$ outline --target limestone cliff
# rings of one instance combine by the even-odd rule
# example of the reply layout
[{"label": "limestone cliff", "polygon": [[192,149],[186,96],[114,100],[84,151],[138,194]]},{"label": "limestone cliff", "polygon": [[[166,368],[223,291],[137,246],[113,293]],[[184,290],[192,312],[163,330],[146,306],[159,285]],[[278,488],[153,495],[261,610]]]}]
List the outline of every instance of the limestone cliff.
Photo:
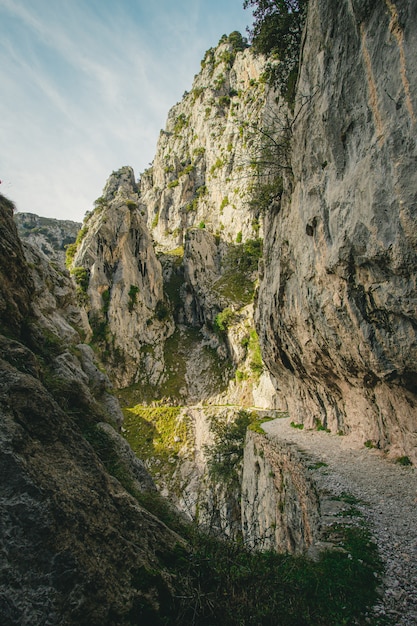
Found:
[{"label": "limestone cliff", "polygon": [[13,223],[13,204],[0,195],[0,443],[1,489],[0,540],[2,556],[0,567],[0,612],[3,624],[106,624],[139,623],[144,614],[155,620],[163,598],[170,597],[170,575],[163,563],[163,553],[169,554],[179,538],[131,497],[113,473],[135,493],[155,488],[140,463],[122,449],[126,444],[108,422],[115,424],[122,417],[117,402],[108,393],[110,381],[95,365],[92,349],[80,342],[80,336],[71,324],[74,320],[75,294],[69,276],[52,268],[43,275],[45,256],[33,249],[27,249],[29,264]]},{"label": "limestone cliff", "polygon": [[164,300],[162,268],[156,256],[144,218],[138,206],[138,193],[132,169],[126,167],[111,175],[95,208],[84,222],[81,240],[73,256],[71,270],[80,288],[82,302],[86,305],[94,341],[101,346],[102,355],[112,379],[117,386],[122,387],[142,380],[145,372],[149,383],[155,385],[161,377],[164,366],[163,350],[166,337],[172,333],[173,328],[169,310]]},{"label": "limestone cliff", "polygon": [[19,235],[22,241],[27,241],[41,249],[43,253],[51,259],[60,263],[60,265],[64,265],[65,261],[66,247],[74,243],[81,227],[80,223],[68,220],[60,220],[49,218],[41,217],[31,213],[19,213],[14,216],[17,226]]},{"label": "limestone cliff", "polygon": [[136,400],[147,402],[164,398],[181,404],[198,402],[270,405],[274,403],[272,381],[263,366],[253,319],[253,303],[258,281],[258,263],[262,253],[262,214],[258,204],[252,201],[259,182],[258,162],[262,130],[269,121],[276,96],[262,77],[265,59],[255,57],[237,32],[206,53],[201,71],[195,78],[192,89],[169,113],[166,128],[160,135],[153,163],[136,184],[131,167],[113,173],[84,223],[75,246],[70,246],[68,259],[92,328],[92,341],[98,346],[113,380],[118,387],[136,386]]},{"label": "limestone cliff", "polygon": [[280,210],[268,212],[265,230],[265,271],[258,296],[257,321],[264,358],[278,382],[280,394],[294,420],[312,427],[319,423],[397,455],[404,454],[417,461],[416,366],[417,361],[416,308],[416,144],[415,140],[417,101],[415,6],[406,0],[365,3],[347,0],[340,2],[311,0],[302,52],[291,148],[292,177],[287,182]]},{"label": "limestone cliff", "polygon": [[261,229],[259,209],[248,205],[255,179],[253,168],[259,137],[255,130],[262,127],[270,103],[274,103],[274,93],[261,78],[265,59],[255,57],[242,40],[224,37],[217,47],[207,51],[201,63],[201,71],[195,78],[191,91],[185,93],[182,100],[169,111],[166,127],[161,132],[152,166],[141,178],[141,201],[146,209],[148,217],[148,225],[159,245],[170,248],[183,244],[186,231],[190,228],[201,226],[228,243],[258,237]]}]

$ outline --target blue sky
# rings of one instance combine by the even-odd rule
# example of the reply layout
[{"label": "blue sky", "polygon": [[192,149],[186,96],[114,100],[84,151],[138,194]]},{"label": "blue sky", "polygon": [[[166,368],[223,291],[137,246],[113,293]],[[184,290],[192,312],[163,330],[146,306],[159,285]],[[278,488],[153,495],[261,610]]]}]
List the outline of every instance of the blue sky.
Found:
[{"label": "blue sky", "polygon": [[15,202],[19,211],[28,211],[44,216],[81,221],[99,195],[111,171],[130,164],[138,177],[153,159],[159,130],[164,127],[168,111],[190,87],[206,50],[216,44],[222,35],[238,29],[243,35],[253,19],[249,10],[243,10],[243,0],[97,0],[0,0],[0,166],[1,192]]}]

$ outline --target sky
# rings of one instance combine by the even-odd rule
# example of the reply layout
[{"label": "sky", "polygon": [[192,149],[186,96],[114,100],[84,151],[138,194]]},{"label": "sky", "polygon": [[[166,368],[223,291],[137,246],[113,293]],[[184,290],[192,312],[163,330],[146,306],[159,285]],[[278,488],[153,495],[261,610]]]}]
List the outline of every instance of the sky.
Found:
[{"label": "sky", "polygon": [[101,192],[110,173],[125,165],[132,165],[137,179],[153,160],[160,129],[165,127],[168,110],[190,89],[206,50],[216,45],[222,35],[237,30],[246,35],[246,27],[252,23],[251,11],[243,9],[243,0],[0,0],[0,181],[0,193],[14,201],[19,212],[31,212],[42,216],[81,221]]}]

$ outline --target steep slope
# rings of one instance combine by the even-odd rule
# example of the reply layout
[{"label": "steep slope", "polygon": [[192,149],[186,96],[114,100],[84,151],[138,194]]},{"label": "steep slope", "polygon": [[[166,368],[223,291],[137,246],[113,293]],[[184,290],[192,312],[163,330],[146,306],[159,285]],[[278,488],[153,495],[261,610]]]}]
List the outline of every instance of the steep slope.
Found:
[{"label": "steep slope", "polygon": [[[170,602],[170,576],[162,562],[179,538],[137,503],[108,471],[109,467],[135,491],[154,489],[138,461],[122,460],[116,453],[118,435],[113,428],[111,439],[99,422],[105,420],[116,424],[121,418],[120,409],[108,390],[111,382],[95,366],[91,349],[80,343],[80,337],[73,326],[75,294],[69,276],[58,272],[49,265],[49,272],[42,274],[44,259],[41,252],[31,249],[26,252],[35,264],[28,264],[13,221],[13,205],[0,196],[0,301],[2,305],[0,312],[0,441],[1,491],[0,538],[2,557],[0,568],[0,613],[3,624],[110,624],[139,623],[144,614],[156,620],[160,604]],[[68,310],[63,301],[64,288],[72,292],[71,305]]]},{"label": "steep slope", "polygon": [[144,173],[141,182],[141,200],[148,213],[148,225],[159,245],[165,248],[173,248],[183,244],[187,229],[200,226],[219,236],[222,241],[231,243],[258,237],[261,228],[259,208],[250,206],[249,202],[255,179],[254,162],[258,156],[259,131],[268,112],[268,105],[274,104],[274,94],[262,79],[265,59],[255,57],[237,32],[220,40],[218,46],[207,51],[201,63],[201,71],[195,78],[191,91],[185,93],[182,101],[170,109],[165,130],[161,131],[152,167]]},{"label": "steep slope", "polygon": [[41,217],[31,213],[19,213],[14,215],[18,230],[19,236],[22,241],[27,241],[41,249],[50,259],[64,265],[65,261],[66,247],[74,243],[82,224],[68,220],[60,220],[49,218]]},{"label": "steep slope", "polygon": [[115,385],[123,387],[141,380],[140,368],[146,373],[149,383],[155,385],[161,376],[164,366],[163,351],[165,339],[174,330],[164,298],[161,265],[157,259],[142,213],[138,207],[138,193],[132,169],[125,167],[110,176],[102,195],[96,202],[96,208],[85,220],[78,245],[70,249],[71,271],[79,287],[81,302],[86,305],[94,341],[99,345],[108,370]]},{"label": "steep slope", "polygon": [[69,248],[71,267],[92,326],[93,340],[100,348],[113,381],[119,387],[136,386],[138,402],[165,398],[183,404],[200,402],[268,405],[273,402],[273,386],[261,360],[258,340],[253,322],[253,304],[258,278],[258,263],[262,253],[262,208],[254,201],[260,177],[268,178],[267,168],[258,169],[264,129],[269,124],[272,110],[276,108],[275,95],[262,78],[264,59],[254,57],[239,33],[232,33],[206,54],[191,91],[169,112],[166,129],[161,132],[153,164],[136,185],[131,167],[112,174],[94,209],[86,218],[76,246]]},{"label": "steep slope", "polygon": [[417,461],[416,280],[416,145],[415,138],[417,105],[415,49],[417,45],[413,2],[338,2],[310,0],[306,35],[303,44],[291,153],[292,179],[287,186],[279,212],[270,211],[265,226],[265,273],[260,290],[256,317],[265,361],[279,383],[279,391],[293,419],[312,427],[320,424],[397,455],[406,455]]}]

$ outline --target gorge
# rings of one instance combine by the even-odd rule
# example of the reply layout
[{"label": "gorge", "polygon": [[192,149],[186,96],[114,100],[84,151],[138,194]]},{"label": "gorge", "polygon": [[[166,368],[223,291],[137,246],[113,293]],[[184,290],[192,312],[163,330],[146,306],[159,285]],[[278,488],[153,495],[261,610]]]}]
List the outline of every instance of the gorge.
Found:
[{"label": "gorge", "polygon": [[[410,561],[403,573],[411,582],[398,599],[391,592],[401,574],[386,579],[382,599],[375,596],[385,562],[378,556],[365,502],[347,492],[332,463],[339,450],[352,450],[352,462],[389,468],[378,472],[408,484],[405,509],[417,494],[415,467],[417,462],[416,163],[416,28],[413,1],[309,0],[294,102],[289,101],[265,77],[269,59],[255,54],[238,32],[225,37],[205,55],[191,89],[170,111],[151,167],[137,178],[129,165],[112,173],[83,224],[45,224],[29,214],[13,214],[13,203],[1,196],[0,265],[2,528],[0,578],[0,612],[3,624],[292,624],[387,623],[411,625],[417,616],[415,556],[417,541],[408,545]],[[318,585],[323,585],[323,607],[315,605]],[[331,460],[314,453],[327,443]]]}]

